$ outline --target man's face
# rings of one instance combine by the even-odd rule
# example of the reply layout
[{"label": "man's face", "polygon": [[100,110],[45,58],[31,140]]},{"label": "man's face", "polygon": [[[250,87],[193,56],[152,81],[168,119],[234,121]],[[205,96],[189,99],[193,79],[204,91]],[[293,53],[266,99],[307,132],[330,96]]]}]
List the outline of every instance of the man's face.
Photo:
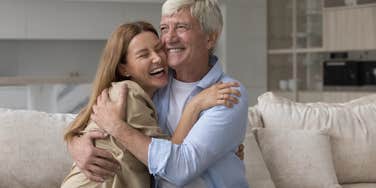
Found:
[{"label": "man's face", "polygon": [[161,21],[160,27],[161,31],[161,40],[165,47],[166,52],[167,56],[167,61],[170,67],[177,69],[187,67],[195,67],[196,63],[201,63],[203,59],[207,61],[209,44],[208,37],[201,28],[200,24],[196,18],[192,17],[189,9],[185,8],[174,14],[170,16],[162,16]]}]

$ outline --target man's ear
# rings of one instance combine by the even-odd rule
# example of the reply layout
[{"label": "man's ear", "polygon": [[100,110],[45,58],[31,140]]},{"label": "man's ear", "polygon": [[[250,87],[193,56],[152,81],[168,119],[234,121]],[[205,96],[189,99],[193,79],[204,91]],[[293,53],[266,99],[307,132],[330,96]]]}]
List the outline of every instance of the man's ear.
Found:
[{"label": "man's ear", "polygon": [[213,32],[209,34],[208,33],[208,37],[207,41],[208,39],[207,48],[209,50],[213,50],[215,48],[217,41],[219,35],[218,32]]},{"label": "man's ear", "polygon": [[118,66],[118,68],[119,74],[125,77],[130,77],[131,76],[127,71],[126,64],[119,63],[117,66]]}]

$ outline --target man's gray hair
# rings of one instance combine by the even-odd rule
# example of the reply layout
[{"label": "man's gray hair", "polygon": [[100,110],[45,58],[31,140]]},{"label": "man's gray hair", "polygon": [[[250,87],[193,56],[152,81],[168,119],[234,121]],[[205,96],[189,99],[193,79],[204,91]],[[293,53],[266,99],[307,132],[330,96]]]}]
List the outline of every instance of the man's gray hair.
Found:
[{"label": "man's gray hair", "polygon": [[220,9],[217,0],[166,0],[162,7],[162,16],[170,16],[184,8],[190,8],[191,15],[197,19],[200,23],[201,27],[205,33],[210,34],[217,31],[219,36],[222,32],[223,22],[223,17]]}]

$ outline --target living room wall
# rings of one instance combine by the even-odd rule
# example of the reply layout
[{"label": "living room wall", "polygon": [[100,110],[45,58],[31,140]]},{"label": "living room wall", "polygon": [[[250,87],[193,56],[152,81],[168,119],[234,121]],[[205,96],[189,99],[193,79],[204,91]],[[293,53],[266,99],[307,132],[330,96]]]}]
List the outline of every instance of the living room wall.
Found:
[{"label": "living room wall", "polygon": [[[218,51],[219,56],[222,57],[224,69],[227,73],[241,81],[248,88],[250,99],[250,105],[256,103],[256,99],[258,95],[266,91],[266,50],[266,35],[265,22],[266,2],[263,0],[223,0],[221,2],[223,11],[225,15],[225,26],[224,30]],[[105,41],[103,40],[45,40],[12,39],[10,40],[0,40],[0,76],[69,76],[69,74],[78,72],[80,76],[84,76],[90,78],[94,76],[99,57]],[[156,3],[120,3],[124,6],[128,6],[125,10],[132,9],[128,19],[133,20],[145,19],[150,21],[158,28],[160,13],[160,4]],[[11,100],[21,102],[17,97],[0,97],[0,104],[12,104]],[[17,87],[11,96],[28,96],[24,92],[28,90]],[[13,108],[27,107],[27,104],[18,104]],[[5,90],[8,94],[12,89],[8,87],[0,90]],[[104,3],[90,2],[91,5],[99,5]],[[135,11],[140,7],[145,11]],[[82,2],[81,6],[86,5]],[[5,107],[13,107],[8,105]]]}]

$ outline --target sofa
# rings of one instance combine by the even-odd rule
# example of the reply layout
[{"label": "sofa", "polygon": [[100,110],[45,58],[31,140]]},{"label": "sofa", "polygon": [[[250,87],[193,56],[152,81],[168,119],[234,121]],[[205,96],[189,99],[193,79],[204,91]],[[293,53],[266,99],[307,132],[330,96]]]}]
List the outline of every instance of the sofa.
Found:
[{"label": "sofa", "polygon": [[298,103],[268,92],[258,97],[258,104],[249,108],[249,126],[247,131],[245,160],[248,177],[251,187],[270,188],[359,188],[376,188],[376,95],[365,96],[345,103]]},{"label": "sofa", "polygon": [[[313,103],[309,104],[297,103],[275,95],[269,92],[262,95],[258,98],[258,104],[249,108],[249,125],[244,143],[245,147],[245,157],[244,161],[248,180],[251,188],[376,188],[376,95],[364,97],[345,103],[338,104],[322,103]],[[70,169],[72,162],[62,137],[65,128],[74,118],[75,114],[65,114],[49,113],[25,110],[0,109],[0,188],[57,188]]]}]

